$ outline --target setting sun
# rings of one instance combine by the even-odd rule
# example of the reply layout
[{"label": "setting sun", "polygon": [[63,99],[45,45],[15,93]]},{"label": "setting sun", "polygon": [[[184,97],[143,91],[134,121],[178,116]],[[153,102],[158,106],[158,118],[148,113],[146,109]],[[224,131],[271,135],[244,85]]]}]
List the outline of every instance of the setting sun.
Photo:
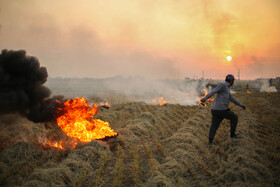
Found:
[{"label": "setting sun", "polygon": [[[137,75],[154,79],[186,77],[191,77],[195,74],[200,76],[202,67],[209,77],[223,79],[226,71],[236,72],[236,67],[242,67],[243,74],[242,78],[253,79],[279,73],[280,63],[279,43],[280,39],[280,15],[278,9],[280,1],[274,0],[223,1],[219,0],[177,1],[168,0],[162,1],[136,0],[132,1],[128,0],[116,1],[85,0],[80,3],[74,0],[60,1],[43,1],[34,0],[12,1],[0,0],[0,49],[23,49],[31,54],[35,54],[48,68],[48,74],[52,77],[80,77],[101,78],[119,76],[133,76]],[[92,69],[100,70],[92,73]],[[254,64],[256,69],[250,68]]]},{"label": "setting sun", "polygon": [[232,59],[232,57],[230,56],[228,56],[226,57],[228,62],[230,62]]}]

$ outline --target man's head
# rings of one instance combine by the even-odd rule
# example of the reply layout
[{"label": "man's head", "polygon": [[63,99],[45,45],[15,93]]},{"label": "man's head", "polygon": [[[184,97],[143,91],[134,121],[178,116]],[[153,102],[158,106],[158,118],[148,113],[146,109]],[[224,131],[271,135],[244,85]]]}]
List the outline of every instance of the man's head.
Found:
[{"label": "man's head", "polygon": [[234,83],[234,79],[235,80],[234,76],[232,74],[228,74],[226,77],[225,81],[229,83],[231,87]]}]

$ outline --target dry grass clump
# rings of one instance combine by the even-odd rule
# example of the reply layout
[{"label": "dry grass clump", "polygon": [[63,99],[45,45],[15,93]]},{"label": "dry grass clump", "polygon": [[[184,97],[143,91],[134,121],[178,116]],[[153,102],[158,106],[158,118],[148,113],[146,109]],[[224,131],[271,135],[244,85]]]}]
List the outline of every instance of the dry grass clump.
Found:
[{"label": "dry grass clump", "polygon": [[25,118],[21,117],[19,114],[15,113],[16,114],[9,114],[1,115],[0,120],[0,129],[1,127],[0,136],[0,150],[2,150],[6,148],[19,142],[31,142],[33,139],[33,135],[35,131],[39,131],[41,126],[44,124],[36,124],[32,122],[31,122]]},{"label": "dry grass clump", "polygon": [[114,175],[113,187],[114,186],[122,186],[123,182],[122,183],[123,179],[124,175],[123,176],[124,165],[123,161],[124,155],[123,150],[121,146],[118,146],[116,154],[117,158],[115,165],[114,172],[115,177]]},{"label": "dry grass clump", "polygon": [[216,186],[280,186],[280,166],[280,124],[280,93],[263,93],[255,92],[250,95],[243,91],[234,95],[247,106],[246,112],[235,105],[229,105],[239,117],[239,123],[236,132],[243,137],[239,140],[233,140],[229,138],[230,127],[229,121],[224,120],[218,130],[212,147],[207,147],[211,116],[210,105],[206,107],[194,106],[185,106],[169,104],[162,106],[149,105],[137,102],[121,103],[114,103],[113,107],[108,110],[103,110],[95,117],[109,122],[111,127],[119,133],[118,137],[109,139],[105,141],[95,141],[85,144],[81,144],[74,149],[66,150],[46,149],[39,145],[39,141],[34,141],[39,135],[56,138],[63,136],[58,129],[50,128],[56,125],[55,123],[45,124],[35,124],[18,116],[7,115],[0,118],[1,125],[5,131],[1,131],[0,146],[0,184],[6,186]]},{"label": "dry grass clump", "polygon": [[133,168],[131,168],[133,176],[133,181],[136,185],[140,185],[141,184],[142,172],[141,166],[140,163],[141,162],[139,152],[137,146],[136,146],[133,144],[132,144],[130,152],[131,156],[133,160],[131,166]]},{"label": "dry grass clump", "polygon": [[33,181],[33,180],[37,181],[41,181],[45,184],[51,186],[59,185],[70,186],[74,186],[72,182],[76,180],[75,175],[70,169],[66,167],[61,167],[57,166],[53,168],[36,169],[33,173],[28,176],[27,181]]},{"label": "dry grass clump", "polygon": [[104,164],[104,158],[110,154],[109,147],[103,143],[95,141],[97,142],[92,142],[87,144],[82,147],[75,149],[71,151],[66,158],[59,162],[53,163],[51,162],[42,166],[42,167],[37,169],[31,174],[28,176],[27,181],[39,180],[51,185],[57,185],[76,186],[80,186],[100,183],[100,179],[99,181],[97,177],[95,181],[91,180],[93,176],[97,176],[103,169],[106,162],[106,160]]}]

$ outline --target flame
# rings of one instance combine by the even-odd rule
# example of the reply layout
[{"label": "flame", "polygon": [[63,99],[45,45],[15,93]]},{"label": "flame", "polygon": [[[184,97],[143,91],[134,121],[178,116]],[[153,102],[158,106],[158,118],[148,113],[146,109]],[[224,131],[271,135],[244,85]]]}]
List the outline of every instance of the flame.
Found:
[{"label": "flame", "polygon": [[[206,107],[207,106],[206,103],[207,101],[211,102],[215,101],[214,100],[213,98],[209,98],[209,100],[208,98],[206,102],[202,103],[203,102],[199,102],[199,105]],[[210,91],[206,88],[204,88],[203,91],[204,91],[204,95],[203,96],[202,95],[200,99],[205,97],[209,92]]]},{"label": "flame", "polygon": [[161,106],[167,103],[164,99],[164,97],[160,97],[158,100],[160,106]]},{"label": "flame", "polygon": [[[75,148],[78,143],[82,143],[89,142],[96,139],[102,139],[106,137],[116,136],[118,134],[108,126],[110,124],[99,119],[92,119],[93,115],[97,114],[98,109],[98,105],[95,104],[91,107],[84,97],[80,98],[72,99],[66,101],[63,105],[63,107],[58,107],[59,114],[64,114],[57,118],[58,126],[62,129],[69,138],[58,141],[50,139],[49,140],[45,139],[38,141],[46,147],[53,147],[59,149],[71,148]],[[105,103],[101,103],[99,106],[105,105],[110,107],[108,101]],[[59,103],[61,101],[56,101]]]},{"label": "flame", "polygon": [[104,106],[111,107],[111,105],[107,102],[109,101],[104,102],[106,103],[102,102],[98,105],[100,106]]},{"label": "flame", "polygon": [[161,106],[167,103],[167,101],[165,101],[164,97],[160,97],[152,99],[152,100],[153,103],[157,103]]},{"label": "flame", "polygon": [[69,141],[65,140],[63,140],[57,141],[47,140],[43,143],[42,144],[46,147],[52,147],[60,149],[65,149],[67,147],[71,148],[75,148],[76,146],[79,142],[79,140],[73,139]]},{"label": "flame", "polygon": [[44,143],[43,144],[44,146],[49,147],[54,147],[60,149],[64,149],[64,145],[63,147],[62,143],[63,145],[62,141],[57,142],[53,142],[50,140],[48,140]]},{"label": "flame", "polygon": [[68,136],[72,138],[80,140],[82,142],[89,142],[96,139],[102,139],[106,137],[116,136],[118,134],[108,126],[110,124],[99,119],[91,119],[97,113],[98,107],[95,103],[92,108],[83,96],[82,98],[71,99],[66,101],[63,108],[59,108],[59,111],[63,113],[63,115],[57,118],[57,122],[59,126],[66,134]]},{"label": "flame", "polygon": [[107,100],[105,104],[105,105],[110,106]]},{"label": "flame", "polygon": [[251,93],[248,89],[247,92],[248,94],[252,94]]},{"label": "flame", "polygon": [[48,141],[48,144],[49,146],[58,148],[63,149],[62,141],[56,142],[54,142]]}]

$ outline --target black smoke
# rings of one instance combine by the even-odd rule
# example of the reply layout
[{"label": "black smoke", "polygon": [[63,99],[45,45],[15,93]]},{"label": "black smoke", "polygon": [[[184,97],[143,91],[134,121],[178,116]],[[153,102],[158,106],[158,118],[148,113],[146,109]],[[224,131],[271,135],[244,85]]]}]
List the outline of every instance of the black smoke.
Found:
[{"label": "black smoke", "polygon": [[12,50],[5,50],[7,49],[1,51],[0,58],[0,114],[6,113],[17,112],[27,117],[31,120],[35,122],[47,121],[55,118],[57,110],[57,106],[59,105],[56,100],[63,100],[63,96],[57,96],[50,98],[51,92],[48,88],[43,85],[47,80],[48,75],[46,67],[41,67],[38,59],[32,56],[28,56],[24,50],[20,50],[16,51]]}]

